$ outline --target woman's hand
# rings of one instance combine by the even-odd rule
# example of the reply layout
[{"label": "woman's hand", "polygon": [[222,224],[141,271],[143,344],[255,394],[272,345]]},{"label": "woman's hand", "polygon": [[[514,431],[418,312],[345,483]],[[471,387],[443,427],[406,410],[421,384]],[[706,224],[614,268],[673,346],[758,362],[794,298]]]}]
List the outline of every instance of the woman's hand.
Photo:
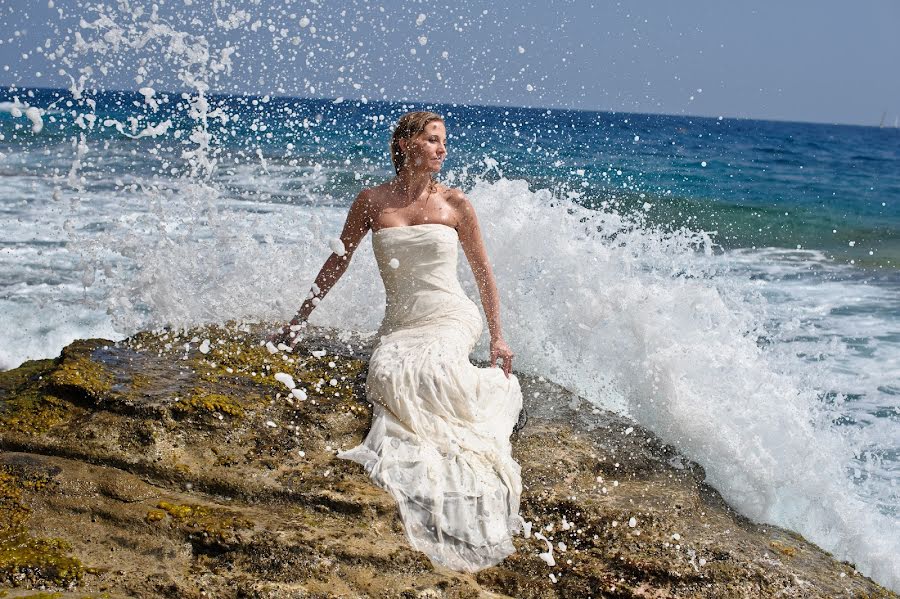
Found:
[{"label": "woman's hand", "polygon": [[284,344],[293,348],[299,337],[298,331],[306,322],[298,323],[292,320],[291,322],[285,325],[270,335],[267,340],[276,346],[280,344]]},{"label": "woman's hand", "polygon": [[491,339],[490,346],[490,363],[491,367],[495,367],[498,357],[501,361],[503,370],[507,378],[510,376],[514,354],[505,341],[501,338]]}]

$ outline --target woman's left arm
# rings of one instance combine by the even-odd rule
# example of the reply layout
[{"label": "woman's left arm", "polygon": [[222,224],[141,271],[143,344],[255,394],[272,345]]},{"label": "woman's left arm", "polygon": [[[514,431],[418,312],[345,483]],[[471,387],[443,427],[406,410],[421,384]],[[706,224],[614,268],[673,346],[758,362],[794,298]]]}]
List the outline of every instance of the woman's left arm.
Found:
[{"label": "woman's left arm", "polygon": [[450,200],[456,211],[458,218],[457,228],[461,244],[475,278],[486,317],[490,336],[490,362],[493,367],[499,358],[502,362],[504,373],[509,376],[514,355],[503,338],[501,326],[499,294],[494,276],[487,254],[474,208],[461,191],[453,190]]}]

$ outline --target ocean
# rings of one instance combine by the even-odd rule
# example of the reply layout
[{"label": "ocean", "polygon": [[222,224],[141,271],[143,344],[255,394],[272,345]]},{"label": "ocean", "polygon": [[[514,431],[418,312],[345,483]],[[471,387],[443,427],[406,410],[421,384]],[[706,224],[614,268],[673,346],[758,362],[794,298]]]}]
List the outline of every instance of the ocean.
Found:
[{"label": "ocean", "polygon": [[[164,93],[103,92],[13,88],[0,91],[0,369],[13,368],[25,360],[55,356],[72,339],[95,337],[120,339],[141,329],[231,321],[279,321],[293,315],[339,232],[349,205],[360,189],[392,177],[387,141],[397,116],[411,109],[431,109],[446,116],[450,152],[439,180],[464,189],[476,208],[501,290],[505,336],[516,353],[515,368],[561,383],[597,405],[629,416],[705,467],[709,482],[744,516],[793,529],[896,591],[900,586],[900,129],[817,124],[526,108]],[[345,276],[311,317],[313,324],[374,332],[383,313],[383,291],[367,240]],[[472,298],[477,292],[464,263],[460,274]],[[486,338],[475,352],[484,358]]]}]

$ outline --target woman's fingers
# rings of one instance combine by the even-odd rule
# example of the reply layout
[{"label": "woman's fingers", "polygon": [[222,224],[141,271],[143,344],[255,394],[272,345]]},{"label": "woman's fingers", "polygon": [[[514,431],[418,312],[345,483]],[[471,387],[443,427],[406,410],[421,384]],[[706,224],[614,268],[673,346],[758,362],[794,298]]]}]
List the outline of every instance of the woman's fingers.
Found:
[{"label": "woman's fingers", "polygon": [[507,378],[511,375],[512,367],[512,360],[514,355],[504,343],[494,347],[492,346],[490,350],[490,366],[493,367],[497,366],[497,360],[500,360],[502,369]]},{"label": "woman's fingers", "polygon": [[[502,352],[497,352],[500,360],[502,364],[502,370],[507,378],[511,375],[512,360],[514,356],[511,352],[504,351]],[[492,366],[494,364],[492,361]]]},{"label": "woman's fingers", "polygon": [[293,349],[301,340],[301,335],[295,332],[288,334],[289,341],[287,343]]},{"label": "woman's fingers", "polygon": [[271,334],[268,339],[271,342],[276,345],[280,343],[289,343],[291,340],[290,335],[290,331],[289,327],[285,326]]}]

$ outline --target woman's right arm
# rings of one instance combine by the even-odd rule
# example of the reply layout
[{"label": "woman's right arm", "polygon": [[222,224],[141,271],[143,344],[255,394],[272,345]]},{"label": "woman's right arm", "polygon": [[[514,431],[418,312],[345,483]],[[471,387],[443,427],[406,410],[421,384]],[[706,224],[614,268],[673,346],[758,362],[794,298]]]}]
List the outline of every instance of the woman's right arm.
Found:
[{"label": "woman's right arm", "polygon": [[340,238],[344,251],[343,255],[334,251],[324,263],[315,280],[309,295],[303,302],[295,316],[291,319],[289,323],[273,336],[273,341],[289,343],[292,336],[290,327],[306,321],[313,310],[345,272],[354,252],[363,238],[371,227],[371,210],[368,190],[363,190],[352,204],[342,231]]}]

